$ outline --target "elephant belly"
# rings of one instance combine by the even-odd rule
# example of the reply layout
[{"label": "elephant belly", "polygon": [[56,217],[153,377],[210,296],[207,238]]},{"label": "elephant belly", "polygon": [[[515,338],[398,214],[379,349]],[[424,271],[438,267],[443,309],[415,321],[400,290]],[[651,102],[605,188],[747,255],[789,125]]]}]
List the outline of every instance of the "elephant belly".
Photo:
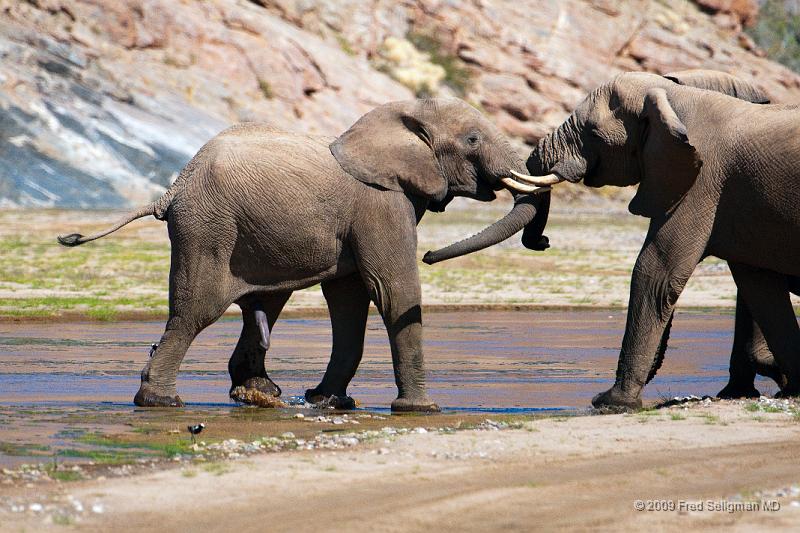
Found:
[{"label": "elephant belly", "polygon": [[309,215],[308,217],[274,216],[260,227],[253,227],[252,221],[243,222],[238,229],[230,260],[231,274],[251,285],[284,290],[298,290],[331,278],[341,276],[355,271],[355,265],[351,251],[336,231],[336,222]]},{"label": "elephant belly", "polygon": [[754,179],[742,179],[736,186],[726,187],[722,193],[716,215],[708,250],[709,255],[791,275],[800,275],[800,210],[795,209],[800,203],[800,187],[786,187],[778,191],[763,187],[764,183]]},{"label": "elephant belly", "polygon": [[[209,157],[207,172],[199,174],[176,199],[176,215],[182,215],[181,223],[205,251],[225,261],[232,276],[247,285],[265,290],[295,290],[354,271],[354,261],[345,241],[353,195],[348,189],[357,183],[345,177],[323,140],[290,134],[274,134],[256,129],[257,136],[245,127],[243,133],[231,139],[220,140]],[[203,230],[192,228],[193,223]]]}]

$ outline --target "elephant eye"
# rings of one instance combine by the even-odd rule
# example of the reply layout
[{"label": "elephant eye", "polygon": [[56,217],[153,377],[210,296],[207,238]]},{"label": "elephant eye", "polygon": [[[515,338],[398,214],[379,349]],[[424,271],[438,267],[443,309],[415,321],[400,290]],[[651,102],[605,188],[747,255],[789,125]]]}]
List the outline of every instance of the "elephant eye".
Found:
[{"label": "elephant eye", "polygon": [[480,133],[474,132],[473,133],[469,133],[465,138],[466,144],[471,147],[478,145],[481,139]]}]

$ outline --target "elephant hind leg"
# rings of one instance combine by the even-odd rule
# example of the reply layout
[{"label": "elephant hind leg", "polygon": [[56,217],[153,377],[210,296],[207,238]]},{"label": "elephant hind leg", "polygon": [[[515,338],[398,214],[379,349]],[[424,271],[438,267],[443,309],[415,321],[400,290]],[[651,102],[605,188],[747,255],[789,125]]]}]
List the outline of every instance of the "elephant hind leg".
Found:
[{"label": "elephant hind leg", "polygon": [[174,315],[168,320],[165,331],[142,372],[140,389],[135,396],[134,402],[137,406],[154,407],[183,407],[183,402],[176,391],[176,381],[178,370],[186,352],[194,339],[203,329],[218,319],[228,307],[228,304],[215,306],[211,312]]},{"label": "elephant hind leg", "polygon": [[[781,393],[785,395],[800,395],[800,331],[789,296],[790,283],[785,275],[737,263],[730,263],[731,270],[741,295],[754,320],[753,342],[747,351],[752,355],[753,372],[757,371],[762,372],[776,380],[781,387]],[[778,368],[770,364],[769,357],[763,352],[772,352]],[[761,349],[754,349],[760,345]]]},{"label": "elephant hind leg", "polygon": [[755,352],[761,350],[768,350],[766,343],[741,294],[737,293],[734,339],[730,361],[729,372],[730,376],[728,384],[716,395],[720,398],[726,399],[745,398],[756,398],[760,396],[760,392],[755,388],[754,383],[756,375],[756,370],[754,362]]},{"label": "elephant hind leg", "polygon": [[[242,311],[243,325],[239,340],[229,361],[228,367],[231,381],[230,397],[238,402],[266,406],[276,405],[273,399],[281,396],[281,389],[269,377],[265,368],[266,347],[264,345],[264,337],[273,326],[292,292],[267,295],[249,295],[237,301]],[[262,333],[257,317],[258,312],[263,312],[266,318],[268,331]]]},{"label": "elephant hind leg", "polygon": [[354,409],[356,405],[355,401],[347,395],[347,387],[355,374],[362,358],[366,325],[370,298],[360,274],[356,273],[346,277],[322,282],[322,289],[328,305],[332,328],[333,344],[329,364],[321,382],[318,386],[305,392],[305,399],[312,403],[326,403],[340,409]]},{"label": "elephant hind leg", "polygon": [[141,384],[133,402],[139,406],[182,406],[183,402],[176,392],[176,381],[179,367],[191,343],[200,332],[219,318],[233,302],[227,290],[228,285],[216,261],[209,257],[197,257],[190,261],[181,254],[181,250],[173,240],[172,261],[170,275],[170,314],[164,333],[141,374]]}]

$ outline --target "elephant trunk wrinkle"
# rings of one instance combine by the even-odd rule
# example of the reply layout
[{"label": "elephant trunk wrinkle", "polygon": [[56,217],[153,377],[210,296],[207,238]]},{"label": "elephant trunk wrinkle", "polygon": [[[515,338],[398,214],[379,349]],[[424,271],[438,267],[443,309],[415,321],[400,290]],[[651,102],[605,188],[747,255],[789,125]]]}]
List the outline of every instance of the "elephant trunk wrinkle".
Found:
[{"label": "elephant trunk wrinkle", "polygon": [[580,137],[577,133],[579,129],[575,115],[573,114],[555,130],[540,139],[528,158],[527,169],[531,176],[545,175],[550,172],[557,163],[577,156],[581,144]]},{"label": "elephant trunk wrinkle", "polygon": [[533,197],[525,195],[519,195],[512,210],[501,219],[477,234],[441,249],[434,251],[427,251],[422,261],[430,265],[438,262],[468,254],[488,247],[507,239],[521,230],[534,219],[538,208],[534,205],[537,200]]}]

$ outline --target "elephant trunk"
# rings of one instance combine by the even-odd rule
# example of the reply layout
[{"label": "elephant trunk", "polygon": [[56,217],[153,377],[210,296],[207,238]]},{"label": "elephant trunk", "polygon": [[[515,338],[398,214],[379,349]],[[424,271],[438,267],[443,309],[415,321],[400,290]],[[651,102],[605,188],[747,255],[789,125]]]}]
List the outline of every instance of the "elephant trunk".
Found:
[{"label": "elephant trunk", "polygon": [[[468,254],[488,247],[507,239],[524,228],[528,231],[528,226],[537,216],[537,203],[541,209],[545,201],[549,207],[549,192],[534,196],[518,194],[514,195],[515,199],[514,207],[505,216],[477,234],[441,249],[434,251],[428,251],[423,258],[423,262],[430,265],[438,262]],[[542,229],[537,232],[536,228],[531,229],[529,235],[529,241],[535,240],[539,242],[546,218],[545,214],[545,221],[541,224]]]}]

